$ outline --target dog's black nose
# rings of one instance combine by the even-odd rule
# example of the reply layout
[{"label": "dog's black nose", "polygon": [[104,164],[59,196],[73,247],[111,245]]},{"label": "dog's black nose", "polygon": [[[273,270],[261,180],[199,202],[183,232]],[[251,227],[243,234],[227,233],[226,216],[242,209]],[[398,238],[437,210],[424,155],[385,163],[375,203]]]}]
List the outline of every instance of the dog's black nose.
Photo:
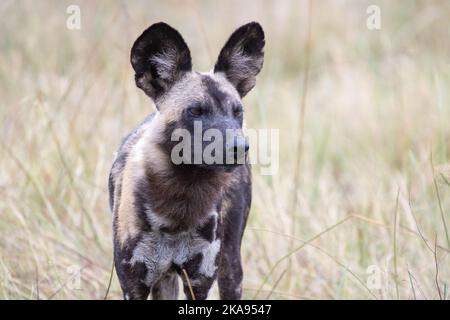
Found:
[{"label": "dog's black nose", "polygon": [[234,154],[239,155],[237,154],[247,153],[249,149],[249,145],[246,138],[244,137],[238,136],[234,138],[234,142],[231,148],[234,153]]},{"label": "dog's black nose", "polygon": [[245,141],[245,143],[243,145],[239,144],[241,145],[236,145],[235,148],[235,153],[238,153],[240,149],[241,150],[244,150],[244,152],[248,152],[249,148],[249,145],[247,141]]}]

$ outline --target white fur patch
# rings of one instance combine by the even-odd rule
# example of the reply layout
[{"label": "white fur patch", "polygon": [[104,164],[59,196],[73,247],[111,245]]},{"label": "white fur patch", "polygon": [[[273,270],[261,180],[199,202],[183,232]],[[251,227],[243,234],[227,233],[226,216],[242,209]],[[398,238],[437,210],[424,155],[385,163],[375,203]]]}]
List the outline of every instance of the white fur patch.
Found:
[{"label": "white fur patch", "polygon": [[200,268],[200,273],[208,277],[212,277],[216,271],[217,267],[215,263],[217,255],[220,250],[220,247],[221,241],[217,239],[217,240],[213,241],[209,246],[202,251],[203,257],[202,262]]},{"label": "white fur patch", "polygon": [[172,80],[175,78],[175,74],[178,60],[178,54],[175,48],[169,47],[164,50],[164,53],[154,55],[151,60],[156,66],[158,75],[163,79],[168,80]]},{"label": "white fur patch", "polygon": [[167,220],[167,219],[160,215],[155,214],[152,210],[148,204],[146,204],[145,213],[146,213],[146,217],[150,225],[155,229],[161,229],[162,227],[166,227],[170,225],[170,221]]}]

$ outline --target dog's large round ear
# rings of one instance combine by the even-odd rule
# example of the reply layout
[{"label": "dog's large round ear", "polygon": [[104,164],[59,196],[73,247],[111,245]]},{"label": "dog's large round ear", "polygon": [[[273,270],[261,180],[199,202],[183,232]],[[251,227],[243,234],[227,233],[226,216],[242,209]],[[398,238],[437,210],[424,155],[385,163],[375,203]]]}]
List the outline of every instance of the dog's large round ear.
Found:
[{"label": "dog's large round ear", "polygon": [[263,65],[264,55],[265,36],[261,25],[255,22],[251,22],[238,28],[230,37],[220,52],[217,63],[215,65],[214,72],[223,72],[228,80],[232,83],[239,93],[242,98],[254,87],[256,80],[256,76],[261,70]]},{"label": "dog's large round ear", "polygon": [[179,32],[165,23],[161,22],[152,25],[139,36],[135,42],[131,50],[131,63],[135,71],[135,75],[136,85],[140,88],[150,97],[155,100],[170,89],[173,84],[185,73],[191,71],[192,67],[191,57],[189,49]]}]

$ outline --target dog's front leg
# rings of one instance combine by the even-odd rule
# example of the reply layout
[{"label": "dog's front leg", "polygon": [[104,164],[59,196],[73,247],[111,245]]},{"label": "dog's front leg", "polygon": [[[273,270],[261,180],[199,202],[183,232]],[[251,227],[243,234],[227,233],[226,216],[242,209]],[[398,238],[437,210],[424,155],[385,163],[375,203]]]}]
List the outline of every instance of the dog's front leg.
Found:
[{"label": "dog's front leg", "polygon": [[216,271],[211,275],[206,275],[201,272],[201,265],[203,258],[201,252],[185,263],[180,267],[179,273],[183,281],[183,287],[185,295],[187,300],[207,300],[209,292],[216,278]]},{"label": "dog's front leg", "polygon": [[123,296],[125,300],[146,300],[148,297],[151,290],[161,276],[162,272],[162,263],[155,258],[156,256],[153,251],[151,246],[144,241],[140,241],[136,243],[128,242],[124,247],[115,246],[115,265],[120,284],[123,292]]},{"label": "dog's front leg", "polygon": [[183,280],[183,286],[185,295],[188,300],[203,300],[207,299],[211,288],[217,276],[220,248],[220,240],[215,240],[210,243],[200,252],[190,258],[180,266],[179,271],[180,275]]},{"label": "dog's front leg", "polygon": [[116,254],[115,265],[120,284],[123,292],[123,298],[126,300],[146,300],[150,292],[150,287],[145,281],[147,274],[147,266],[142,262],[133,262],[128,259],[123,258],[120,253],[116,249]]}]

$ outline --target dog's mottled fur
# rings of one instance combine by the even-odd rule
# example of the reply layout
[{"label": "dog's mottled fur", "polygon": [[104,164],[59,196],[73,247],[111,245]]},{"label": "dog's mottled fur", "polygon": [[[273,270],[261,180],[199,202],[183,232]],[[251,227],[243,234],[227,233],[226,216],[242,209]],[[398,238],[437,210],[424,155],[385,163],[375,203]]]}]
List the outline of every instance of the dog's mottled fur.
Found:
[{"label": "dog's mottled fur", "polygon": [[125,138],[120,147],[111,170],[109,182],[110,206],[113,214],[114,253],[115,265],[125,299],[146,299],[151,292],[153,299],[176,299],[178,295],[178,275],[182,278],[187,299],[206,299],[214,281],[218,278],[220,297],[224,299],[240,299],[242,292],[241,284],[243,275],[240,252],[241,241],[250,208],[251,196],[251,173],[249,164],[238,165],[174,164],[171,160],[171,151],[177,142],[170,139],[174,129],[182,128],[192,132],[194,120],[202,121],[204,128],[214,128],[223,132],[231,128],[242,134],[243,118],[241,99],[255,86],[255,78],[263,65],[264,34],[260,25],[254,22],[242,26],[234,32],[221,51],[214,70],[208,73],[193,72],[189,49],[180,34],[165,23],[158,23],[151,26],[136,40],[131,51],[131,62],[135,72],[136,83],[155,103],[157,111],[146,118],[142,124]]}]

